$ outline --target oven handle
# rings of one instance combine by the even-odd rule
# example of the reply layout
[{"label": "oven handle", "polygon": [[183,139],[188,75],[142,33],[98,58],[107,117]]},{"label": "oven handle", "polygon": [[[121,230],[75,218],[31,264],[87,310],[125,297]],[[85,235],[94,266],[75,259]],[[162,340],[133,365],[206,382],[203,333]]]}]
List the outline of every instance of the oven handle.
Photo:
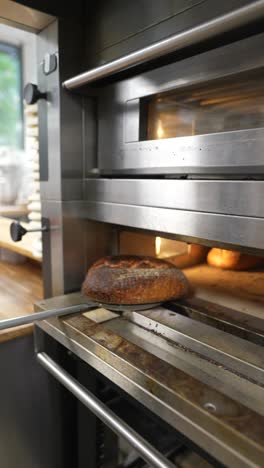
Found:
[{"label": "oven handle", "polygon": [[8,319],[0,320],[0,330],[4,330],[10,328],[33,323],[34,322],[44,320],[52,317],[56,317],[69,314],[85,312],[96,307],[95,305],[85,304],[78,304],[80,305],[71,306],[58,309],[53,309],[35,313],[13,318]]},{"label": "oven handle", "polygon": [[148,442],[143,438],[126,423],[117,416],[103,403],[75,379],[44,352],[39,352],[37,355],[37,359],[42,366],[66,388],[85,406],[105,424],[119,436],[123,437],[151,467],[158,468],[175,468],[174,464],[168,460]]},{"label": "oven handle", "polygon": [[87,71],[67,80],[63,82],[63,87],[70,90],[78,87],[110,76],[141,64],[146,63],[182,49],[202,42],[206,40],[211,39],[221,34],[229,32],[258,20],[264,16],[264,0],[257,0],[248,5],[242,7],[179,33],[163,40],[119,58],[96,68]]}]

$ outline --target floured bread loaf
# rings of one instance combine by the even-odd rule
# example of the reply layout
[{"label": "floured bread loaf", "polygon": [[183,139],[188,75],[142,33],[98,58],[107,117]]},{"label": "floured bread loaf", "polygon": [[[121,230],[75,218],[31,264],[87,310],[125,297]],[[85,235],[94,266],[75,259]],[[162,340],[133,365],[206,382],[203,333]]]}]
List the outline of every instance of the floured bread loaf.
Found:
[{"label": "floured bread loaf", "polygon": [[163,302],[179,298],[187,294],[189,289],[188,285],[188,281],[182,272],[173,265],[165,261],[149,257],[127,256],[118,256],[114,257],[106,257],[99,260],[89,269],[82,287],[82,293],[92,299],[103,303],[114,304],[143,304],[159,302]]}]

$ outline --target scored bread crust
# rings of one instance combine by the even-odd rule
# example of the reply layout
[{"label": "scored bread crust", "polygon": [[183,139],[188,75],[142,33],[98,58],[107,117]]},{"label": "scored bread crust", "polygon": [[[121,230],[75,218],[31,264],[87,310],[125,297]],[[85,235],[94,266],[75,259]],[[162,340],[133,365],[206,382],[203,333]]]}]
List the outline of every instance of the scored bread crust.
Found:
[{"label": "scored bread crust", "polygon": [[223,269],[238,270],[245,270],[257,267],[263,265],[263,258],[261,257],[245,254],[235,251],[231,251],[223,249],[216,248],[212,248],[208,254],[207,261],[209,265],[218,267]]},{"label": "scored bread crust", "polygon": [[189,289],[187,280],[183,273],[170,263],[162,260],[149,257],[125,256],[117,256],[115,257],[105,257],[99,260],[89,269],[82,286],[82,293],[90,298],[99,302],[110,304],[143,304],[159,302],[163,302],[179,298],[187,294]]}]

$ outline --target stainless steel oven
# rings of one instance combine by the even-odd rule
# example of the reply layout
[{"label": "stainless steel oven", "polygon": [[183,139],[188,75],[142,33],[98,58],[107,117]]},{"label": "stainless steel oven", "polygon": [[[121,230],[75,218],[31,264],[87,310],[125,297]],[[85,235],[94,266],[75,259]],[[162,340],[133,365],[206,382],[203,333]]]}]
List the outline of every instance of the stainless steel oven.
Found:
[{"label": "stainless steel oven", "polygon": [[[264,211],[262,200],[264,194],[263,133],[264,124],[263,73],[264,60],[262,56],[264,1],[257,1],[183,31],[118,59],[72,77],[76,70],[72,45],[62,41],[65,31],[56,21],[40,34],[40,65],[45,47],[58,58],[59,68],[45,77],[42,64],[39,68],[40,91],[50,93],[48,104],[41,107],[48,139],[41,152],[45,168],[41,181],[43,220],[44,263],[46,298],[36,308],[35,346],[38,361],[78,400],[70,404],[76,448],[75,466],[87,466],[87,432],[89,427],[90,466],[142,466],[142,462],[124,445],[124,440],[152,467],[184,466],[184,453],[199,453],[190,465],[256,467],[263,466],[264,419],[263,404],[264,363],[263,342],[264,270],[224,271],[206,264],[206,254],[211,247],[235,250],[243,254],[264,256]],[[202,245],[204,254],[194,265],[182,267],[194,290],[193,297],[147,311],[104,312],[80,294],[80,286],[90,264],[101,256],[111,254],[139,254],[163,258],[188,256],[189,244]],[[121,453],[129,454],[121,463],[116,456]],[[105,465],[100,457],[104,451],[106,456]]]}]

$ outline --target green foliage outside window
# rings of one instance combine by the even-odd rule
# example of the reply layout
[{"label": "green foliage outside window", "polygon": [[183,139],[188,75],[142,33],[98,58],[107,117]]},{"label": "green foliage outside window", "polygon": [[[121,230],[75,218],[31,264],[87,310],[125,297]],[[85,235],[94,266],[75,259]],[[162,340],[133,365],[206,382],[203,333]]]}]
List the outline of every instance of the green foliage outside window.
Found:
[{"label": "green foliage outside window", "polygon": [[22,109],[21,82],[21,67],[20,52],[18,48],[0,43],[0,146],[7,146],[15,148],[21,148],[23,145],[23,132]]}]

